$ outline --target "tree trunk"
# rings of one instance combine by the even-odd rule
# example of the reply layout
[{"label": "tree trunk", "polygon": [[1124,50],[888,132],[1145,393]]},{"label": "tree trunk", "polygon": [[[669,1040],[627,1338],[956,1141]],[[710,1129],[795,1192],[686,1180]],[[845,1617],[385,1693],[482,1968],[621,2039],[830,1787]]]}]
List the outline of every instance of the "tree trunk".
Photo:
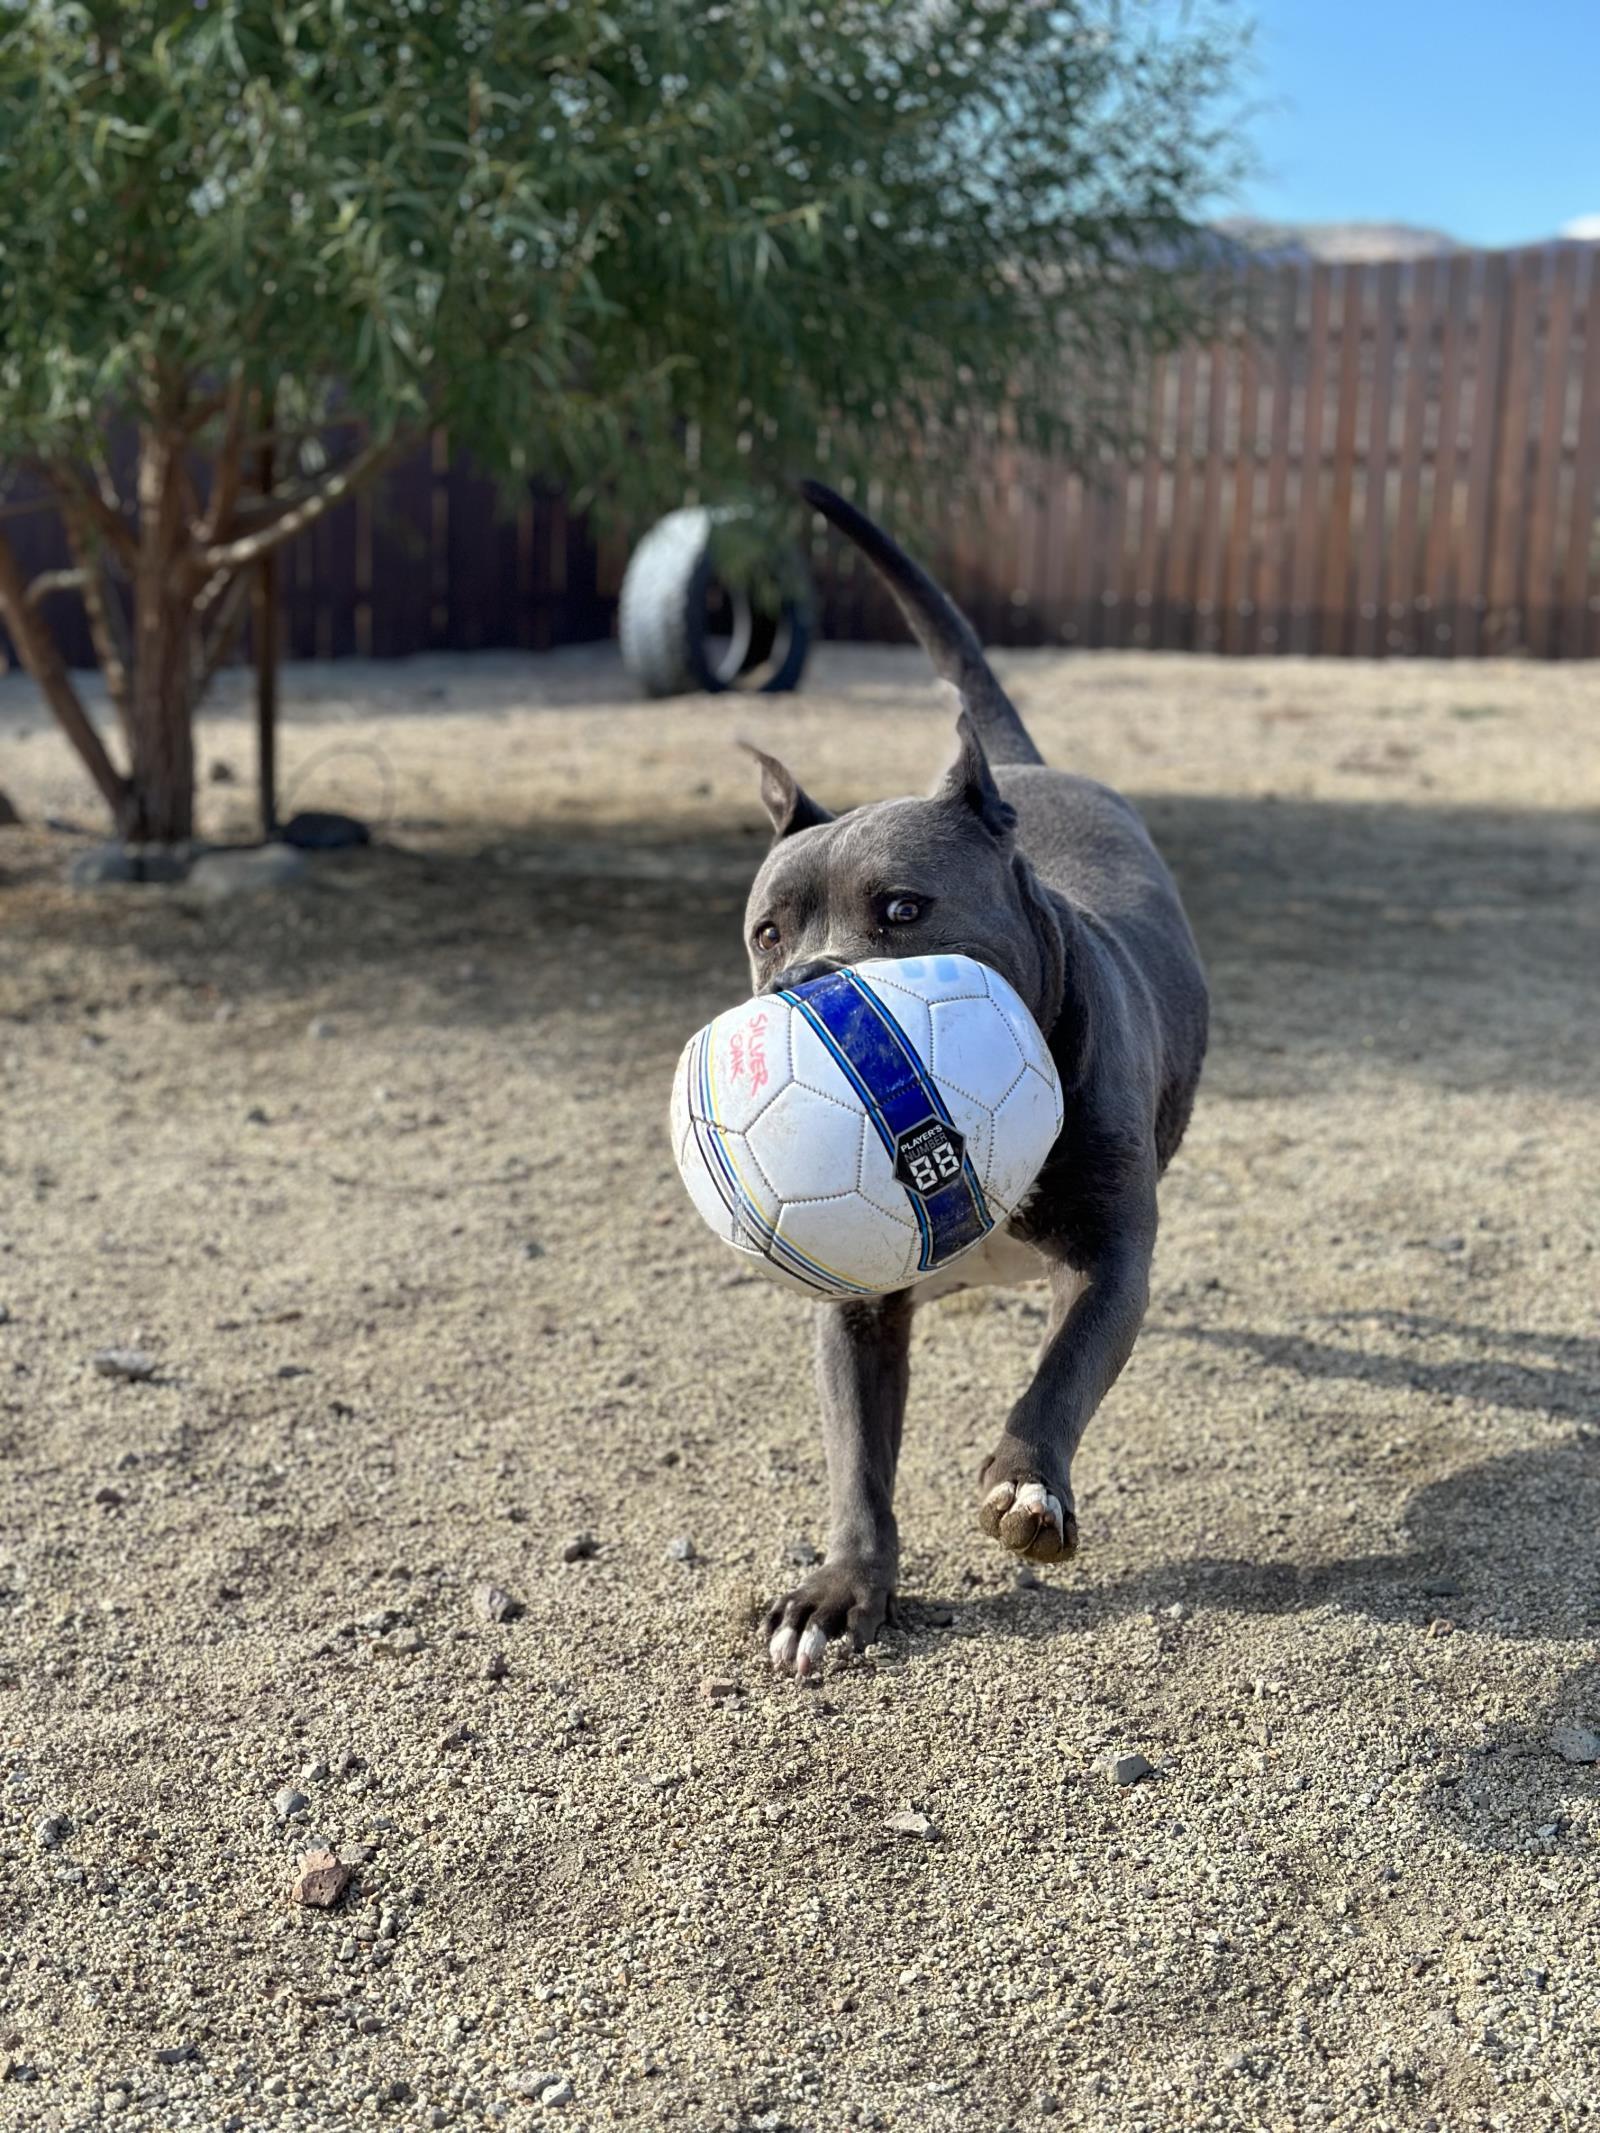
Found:
[{"label": "tree trunk", "polygon": [[141,431],[138,477],[139,547],[134,577],[133,664],[129,703],[130,797],[128,837],[148,842],[183,842],[193,835],[195,782],[192,725],[196,638],[196,581],[187,536],[181,434],[148,427]]}]

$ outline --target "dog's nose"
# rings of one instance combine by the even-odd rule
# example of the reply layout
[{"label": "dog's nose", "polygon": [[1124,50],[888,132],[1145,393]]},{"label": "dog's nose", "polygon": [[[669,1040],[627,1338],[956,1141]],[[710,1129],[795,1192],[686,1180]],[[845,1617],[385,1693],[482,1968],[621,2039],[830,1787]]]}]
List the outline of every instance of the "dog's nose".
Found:
[{"label": "dog's nose", "polygon": [[787,965],[772,982],[772,989],[778,991],[793,990],[803,985],[835,972],[843,966],[836,960],[828,958],[816,958]]}]

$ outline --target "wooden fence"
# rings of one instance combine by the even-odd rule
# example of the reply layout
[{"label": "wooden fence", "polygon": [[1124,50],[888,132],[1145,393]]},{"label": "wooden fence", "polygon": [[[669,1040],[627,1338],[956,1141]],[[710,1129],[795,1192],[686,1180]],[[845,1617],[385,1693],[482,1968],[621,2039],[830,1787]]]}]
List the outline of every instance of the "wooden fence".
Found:
[{"label": "wooden fence", "polygon": [[[1368,266],[1260,267],[1239,279],[1222,339],[1160,360],[1129,382],[1122,413],[1135,444],[1082,473],[1026,462],[992,442],[979,469],[980,503],[934,559],[989,641],[1261,653],[1600,656],[1600,246],[1557,246]],[[440,437],[376,491],[330,514],[287,555],[282,573],[284,648],[291,657],[398,656],[425,650],[549,646],[606,636],[613,625],[619,553],[602,553],[559,497],[533,490],[507,515],[489,484]],[[815,551],[825,630],[844,638],[902,637],[904,628],[857,557],[819,536]],[[22,520],[15,539],[34,570],[66,561],[54,528]],[[92,658],[74,600],[53,608],[73,663]],[[919,529],[890,503],[886,512],[916,546]]]},{"label": "wooden fence", "polygon": [[1413,263],[1261,269],[1240,279],[1223,339],[1159,361],[1131,385],[1127,412],[1143,443],[1080,476],[992,457],[992,501],[979,541],[963,540],[961,588],[990,639],[1256,653],[1596,656],[1600,648],[1600,247],[1562,245],[1515,253],[1463,253]]}]

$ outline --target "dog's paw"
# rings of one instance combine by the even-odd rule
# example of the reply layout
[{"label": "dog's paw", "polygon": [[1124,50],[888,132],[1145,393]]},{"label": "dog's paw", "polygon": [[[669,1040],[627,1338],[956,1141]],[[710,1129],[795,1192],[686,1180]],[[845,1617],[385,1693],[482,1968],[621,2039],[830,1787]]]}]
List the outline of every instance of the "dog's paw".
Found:
[{"label": "dog's paw", "polygon": [[889,1584],[870,1568],[847,1562],[824,1563],[793,1591],[773,1603],[767,1613],[763,1630],[774,1669],[804,1679],[820,1670],[828,1642],[848,1634],[859,1651],[875,1640],[886,1621],[893,1601]]},{"label": "dog's paw", "polygon": [[1057,1491],[1036,1475],[1000,1480],[995,1475],[995,1461],[985,1473],[978,1520],[984,1532],[1015,1553],[1032,1561],[1049,1562],[1064,1560],[1076,1552],[1078,1535],[1070,1494]]}]

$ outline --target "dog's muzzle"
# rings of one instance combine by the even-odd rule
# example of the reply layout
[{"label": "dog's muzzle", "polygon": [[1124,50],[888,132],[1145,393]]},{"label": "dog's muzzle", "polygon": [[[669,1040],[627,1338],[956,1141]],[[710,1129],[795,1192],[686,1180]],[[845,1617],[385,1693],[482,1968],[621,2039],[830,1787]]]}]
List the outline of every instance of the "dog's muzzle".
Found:
[{"label": "dog's muzzle", "polygon": [[764,989],[773,992],[787,991],[836,972],[846,966],[838,959],[824,957],[793,963],[777,973]]}]

